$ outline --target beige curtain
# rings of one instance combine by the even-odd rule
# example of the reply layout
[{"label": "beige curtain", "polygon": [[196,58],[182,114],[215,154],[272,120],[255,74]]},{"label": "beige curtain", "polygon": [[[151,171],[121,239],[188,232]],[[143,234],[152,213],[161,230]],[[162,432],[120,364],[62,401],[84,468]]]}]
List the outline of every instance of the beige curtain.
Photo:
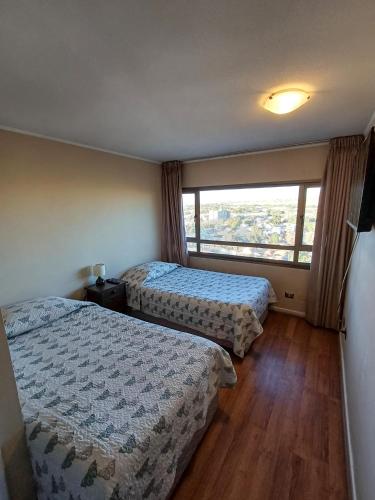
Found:
[{"label": "beige curtain", "polygon": [[184,224],[182,200],[182,162],[178,161],[170,161],[162,164],[162,261],[178,263],[182,265],[187,265],[188,257]]},{"label": "beige curtain", "polygon": [[315,326],[337,329],[339,328],[339,315],[338,310],[340,291],[350,254],[353,232],[346,223],[348,212],[353,168],[358,159],[360,147],[364,136],[357,135],[331,139],[329,146],[329,151],[322,183],[318,211],[308,292],[307,302],[306,319]]}]

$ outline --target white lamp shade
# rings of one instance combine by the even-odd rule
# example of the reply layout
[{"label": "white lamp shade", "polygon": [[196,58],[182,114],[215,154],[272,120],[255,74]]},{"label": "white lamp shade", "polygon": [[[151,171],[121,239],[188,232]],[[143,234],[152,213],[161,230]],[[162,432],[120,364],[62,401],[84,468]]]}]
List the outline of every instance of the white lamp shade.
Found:
[{"label": "white lamp shade", "polygon": [[93,266],[94,276],[99,277],[104,277],[106,272],[105,264],[99,263],[101,264],[96,264]]},{"label": "white lamp shade", "polygon": [[266,100],[264,104],[264,108],[273,113],[278,114],[286,114],[291,112],[297,109],[308,102],[310,98],[310,94],[300,89],[287,89],[285,90],[281,90],[270,95]]}]

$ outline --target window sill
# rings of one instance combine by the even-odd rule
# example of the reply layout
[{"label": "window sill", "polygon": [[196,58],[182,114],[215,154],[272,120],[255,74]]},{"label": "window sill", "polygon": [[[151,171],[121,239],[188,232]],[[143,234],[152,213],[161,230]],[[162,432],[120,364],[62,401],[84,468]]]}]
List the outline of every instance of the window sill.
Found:
[{"label": "window sill", "polygon": [[192,252],[188,252],[189,257],[195,257],[199,258],[212,259],[234,261],[248,263],[252,263],[264,265],[268,265],[282,267],[294,268],[306,270],[310,270],[310,264],[306,263],[298,263],[287,261],[282,261],[249,257],[234,256],[230,255],[196,252]]}]

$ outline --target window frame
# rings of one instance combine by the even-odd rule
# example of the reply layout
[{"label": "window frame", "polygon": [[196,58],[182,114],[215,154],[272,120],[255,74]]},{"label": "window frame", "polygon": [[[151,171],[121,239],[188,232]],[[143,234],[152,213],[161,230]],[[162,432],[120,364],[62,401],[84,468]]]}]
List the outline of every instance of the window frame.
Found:
[{"label": "window frame", "polygon": [[[283,182],[240,184],[232,185],[204,186],[185,188],[182,189],[182,194],[195,194],[195,237],[186,237],[187,242],[192,242],[197,244],[197,251],[188,251],[189,255],[195,257],[256,263],[304,269],[310,269],[310,264],[298,262],[299,252],[306,251],[312,252],[312,245],[303,244],[303,237],[305,217],[306,201],[307,188],[321,187],[321,180],[305,180],[303,181],[287,181]],[[220,240],[204,240],[200,238],[200,191],[218,190],[260,188],[281,187],[286,187],[288,186],[299,186],[296,222],[295,240],[294,245],[275,245],[256,243],[233,242]],[[201,244],[212,244],[245,247],[264,248],[290,250],[294,252],[292,261],[277,260],[255,257],[239,256],[201,252],[200,249]]]}]

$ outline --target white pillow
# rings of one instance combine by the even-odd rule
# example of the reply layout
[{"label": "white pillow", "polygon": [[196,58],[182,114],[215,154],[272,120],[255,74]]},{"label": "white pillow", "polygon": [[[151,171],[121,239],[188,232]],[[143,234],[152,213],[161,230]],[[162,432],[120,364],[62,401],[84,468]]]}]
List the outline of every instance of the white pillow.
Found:
[{"label": "white pillow", "polygon": [[151,261],[153,262],[146,263],[133,267],[126,271],[122,277],[122,279],[126,281],[126,288],[128,305],[136,309],[140,309],[140,290],[142,285],[160,277],[173,271],[177,268],[182,266],[175,263],[169,263],[158,261]]}]

